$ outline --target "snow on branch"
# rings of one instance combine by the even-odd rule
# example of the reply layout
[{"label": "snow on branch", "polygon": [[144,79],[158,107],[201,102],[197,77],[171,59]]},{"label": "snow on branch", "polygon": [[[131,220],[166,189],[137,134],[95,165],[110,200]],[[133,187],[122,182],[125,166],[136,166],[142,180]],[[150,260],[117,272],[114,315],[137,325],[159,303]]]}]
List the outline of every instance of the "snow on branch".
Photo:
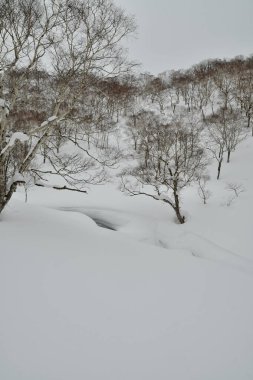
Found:
[{"label": "snow on branch", "polygon": [[11,177],[8,183],[7,188],[8,189],[10,189],[12,185],[17,184],[24,184],[26,182],[23,175],[21,173],[17,172],[16,172],[13,177]]},{"label": "snow on branch", "polygon": [[46,120],[40,124],[40,127],[44,127],[48,125],[50,123],[51,123],[57,119],[58,119],[58,117],[54,115],[50,117]]},{"label": "snow on branch", "polygon": [[13,133],[9,140],[9,141],[5,147],[2,150],[0,154],[0,156],[1,156],[14,145],[16,141],[20,141],[22,143],[28,140],[29,140],[29,136],[26,134],[22,132],[17,132]]}]

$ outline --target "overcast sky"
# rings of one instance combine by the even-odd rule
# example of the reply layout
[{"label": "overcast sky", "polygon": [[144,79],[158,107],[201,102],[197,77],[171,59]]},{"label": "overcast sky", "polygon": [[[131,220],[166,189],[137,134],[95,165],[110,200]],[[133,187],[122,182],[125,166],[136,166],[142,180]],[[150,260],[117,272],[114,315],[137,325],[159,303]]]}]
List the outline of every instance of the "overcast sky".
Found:
[{"label": "overcast sky", "polygon": [[230,58],[237,55],[248,55],[253,54],[253,0],[113,0],[129,13],[135,15],[138,27],[138,38],[129,42],[129,56],[143,63],[142,71],[148,71],[153,74],[157,74],[165,70],[185,68],[208,58]]}]

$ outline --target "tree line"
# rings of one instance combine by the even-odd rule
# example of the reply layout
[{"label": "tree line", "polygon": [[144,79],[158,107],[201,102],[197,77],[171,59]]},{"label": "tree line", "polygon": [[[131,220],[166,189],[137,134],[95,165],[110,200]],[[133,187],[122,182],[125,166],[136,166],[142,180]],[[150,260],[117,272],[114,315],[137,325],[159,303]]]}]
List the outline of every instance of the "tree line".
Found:
[{"label": "tree line", "polygon": [[252,117],[253,113],[253,57],[237,57],[230,60],[208,60],[194,66],[187,70],[165,72],[156,77],[149,74],[142,74],[138,79],[138,87],[139,91],[128,112],[128,133],[132,141],[133,154],[136,164],[124,170],[122,174],[122,189],[132,195],[145,195],[169,204],[174,210],[179,223],[185,223],[185,217],[182,212],[180,198],[183,189],[194,183],[198,184],[201,197],[206,204],[209,193],[206,186],[208,176],[207,169],[209,164],[213,159],[217,161],[217,181],[220,177],[225,156],[229,164],[231,156],[241,141],[251,133],[253,135]]}]

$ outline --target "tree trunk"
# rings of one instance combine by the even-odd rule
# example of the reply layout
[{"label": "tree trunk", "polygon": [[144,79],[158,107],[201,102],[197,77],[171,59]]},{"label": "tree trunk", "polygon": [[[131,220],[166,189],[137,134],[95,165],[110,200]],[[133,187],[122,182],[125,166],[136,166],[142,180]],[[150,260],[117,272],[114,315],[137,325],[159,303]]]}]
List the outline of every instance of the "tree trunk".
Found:
[{"label": "tree trunk", "polygon": [[250,128],[251,115],[249,113],[247,116],[247,127]]},{"label": "tree trunk", "polygon": [[149,151],[147,147],[146,146],[145,155],[145,166],[147,169],[148,165]]},{"label": "tree trunk", "polygon": [[222,156],[218,162],[218,167],[217,180],[219,180],[220,176],[221,169],[223,158]]},{"label": "tree trunk", "polygon": [[180,212],[180,210],[175,208],[176,215],[178,220],[180,224],[184,224],[185,222],[185,216],[182,216]]},{"label": "tree trunk", "polygon": [[205,114],[203,108],[201,108],[202,118],[202,119],[205,123],[206,117],[205,119]]},{"label": "tree trunk", "polygon": [[230,161],[231,150],[229,149],[227,152],[227,163],[231,162]]},{"label": "tree trunk", "polygon": [[5,205],[6,186],[5,179],[6,181],[5,174],[5,168],[4,163],[2,159],[0,159],[0,213],[1,213]]},{"label": "tree trunk", "polygon": [[47,156],[46,151],[46,146],[44,143],[43,150],[43,162],[45,165]]},{"label": "tree trunk", "polygon": [[174,181],[174,186],[173,191],[175,204],[174,207],[173,207],[176,214],[178,220],[180,224],[184,224],[185,222],[185,216],[182,215],[180,210],[180,206],[179,197],[177,191],[178,191],[177,186],[177,181],[178,180]]},{"label": "tree trunk", "polygon": [[[1,213],[5,205],[6,187],[6,162],[5,155],[1,155],[0,158],[0,213]],[[6,118],[2,111],[2,114],[0,114],[0,153],[5,148],[6,144],[6,122],[5,120]]]}]

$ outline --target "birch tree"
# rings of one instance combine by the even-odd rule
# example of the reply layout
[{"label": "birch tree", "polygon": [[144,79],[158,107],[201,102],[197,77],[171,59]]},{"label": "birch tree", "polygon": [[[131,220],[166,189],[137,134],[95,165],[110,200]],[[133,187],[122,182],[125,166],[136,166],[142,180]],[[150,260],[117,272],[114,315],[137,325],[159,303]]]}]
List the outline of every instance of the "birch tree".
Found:
[{"label": "birch tree", "polygon": [[[37,178],[43,178],[43,170],[39,171],[33,163],[35,158],[39,155],[43,146],[50,145],[51,139],[69,123],[80,123],[84,114],[82,104],[84,95],[87,91],[91,78],[98,78],[118,75],[122,72],[126,72],[131,66],[128,62],[120,43],[122,39],[135,31],[135,22],[109,0],[1,0],[0,5],[0,156],[0,213],[8,202],[19,184],[25,182],[25,177],[30,171]],[[30,95],[25,85],[26,81],[34,82],[33,74],[44,71],[52,78],[51,86],[40,97],[48,100],[39,112],[45,119],[37,118],[32,121],[24,117],[22,128],[17,124],[13,124],[13,115],[19,104],[19,112],[34,100]],[[79,175],[82,167],[83,171],[88,170],[92,161],[99,163],[99,158],[91,155],[84,145],[79,144],[82,155],[76,153],[71,157],[67,156],[50,160],[54,167],[54,174],[61,174],[67,179],[66,172],[72,176],[76,171]],[[17,161],[9,159],[21,146],[29,147],[28,151]],[[74,180],[72,182],[76,189],[82,190],[83,184]],[[87,160],[82,160],[83,154],[87,154]],[[63,165],[67,171],[58,170]],[[74,158],[76,163],[75,167],[71,164]],[[44,185],[42,180],[39,185]]]}]

